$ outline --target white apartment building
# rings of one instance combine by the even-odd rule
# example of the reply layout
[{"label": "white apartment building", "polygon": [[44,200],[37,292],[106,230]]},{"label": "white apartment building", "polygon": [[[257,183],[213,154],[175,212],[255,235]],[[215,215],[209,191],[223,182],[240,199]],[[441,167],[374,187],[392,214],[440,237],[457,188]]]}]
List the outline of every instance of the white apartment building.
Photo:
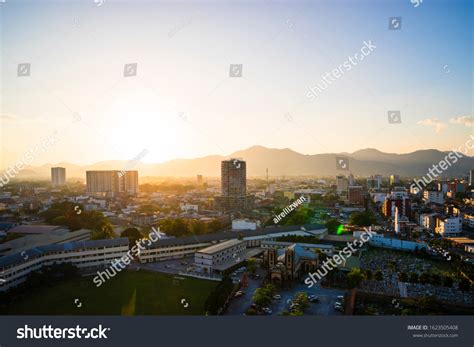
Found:
[{"label": "white apartment building", "polygon": [[260,221],[254,221],[246,219],[234,219],[236,220],[232,220],[232,230],[255,230],[260,227]]},{"label": "white apartment building", "polygon": [[349,184],[349,180],[344,176],[336,176],[337,193],[343,193],[348,191]]},{"label": "white apartment building", "polygon": [[419,225],[423,226],[424,228],[429,229],[433,231],[435,231],[437,224],[437,220],[440,216],[439,214],[433,213],[425,213],[427,214],[422,214],[420,217]]},{"label": "white apartment building", "polygon": [[436,233],[440,234],[444,237],[449,237],[451,236],[460,234],[462,231],[462,227],[461,218],[459,217],[445,217],[437,219]]},{"label": "white apartment building", "polygon": [[227,241],[214,245],[202,249],[195,253],[194,257],[195,261],[194,263],[195,265],[208,273],[212,273],[215,266],[221,264],[230,260],[235,259],[245,252],[246,248],[246,241],[236,239],[232,239]]},{"label": "white apartment building", "polygon": [[14,254],[6,256],[0,258],[0,291],[4,291],[25,281],[29,274],[40,269],[44,266],[49,266],[60,263],[69,263],[81,269],[92,268],[97,268],[109,265],[113,260],[121,257],[129,251],[129,243],[128,238],[115,238],[117,239],[74,242],[54,245],[41,246]]},{"label": "white apartment building", "polygon": [[423,194],[423,198],[426,204],[427,203],[433,203],[444,204],[445,200],[444,199],[444,194],[443,192],[435,191],[424,191]]},{"label": "white apartment building", "polygon": [[51,181],[54,186],[64,185],[66,182],[66,169],[62,167],[52,167],[51,170]]},{"label": "white apartment building", "polygon": [[150,247],[146,249],[140,251],[138,258],[141,263],[153,262],[158,261],[170,259],[175,259],[192,256],[195,252],[199,250],[208,246],[212,245],[212,241],[207,241],[185,242],[179,239],[168,239],[157,242]]},{"label": "white apartment building", "polygon": [[465,213],[463,216],[463,224],[470,228],[474,228],[474,213]]},{"label": "white apartment building", "polygon": [[199,208],[197,204],[181,203],[180,202],[180,207],[181,211],[186,212],[193,211],[198,212]]}]

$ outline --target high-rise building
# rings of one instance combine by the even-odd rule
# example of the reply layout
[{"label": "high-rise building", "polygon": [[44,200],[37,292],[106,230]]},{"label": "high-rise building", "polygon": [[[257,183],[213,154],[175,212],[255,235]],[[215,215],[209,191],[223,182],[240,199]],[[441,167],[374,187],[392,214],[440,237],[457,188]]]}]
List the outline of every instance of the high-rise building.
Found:
[{"label": "high-rise building", "polygon": [[382,211],[383,215],[387,217],[391,217],[394,216],[395,212],[395,208],[397,208],[398,213],[403,216],[409,216],[411,208],[410,207],[410,199],[407,197],[401,198],[397,198],[387,197],[384,202],[382,206]]},{"label": "high-rise building", "polygon": [[394,220],[395,229],[395,233],[398,234],[400,233],[400,219],[398,207],[396,205],[394,215],[395,215]]},{"label": "high-rise building", "polygon": [[86,172],[87,192],[91,193],[110,194],[125,193],[134,194],[138,193],[138,171],[100,170]]},{"label": "high-rise building", "polygon": [[397,175],[391,175],[390,178],[390,184],[391,186],[399,183],[399,176]]},{"label": "high-rise building", "polygon": [[341,175],[342,176],[336,176],[337,193],[341,194],[342,193],[347,193],[348,191],[349,182],[347,178],[345,176]]},{"label": "high-rise building", "polygon": [[363,187],[361,186],[349,186],[348,189],[348,202],[352,204],[363,204],[364,202],[364,196]]},{"label": "high-rise building", "polygon": [[382,182],[382,176],[380,175],[375,175],[367,179],[367,189],[375,189],[377,190],[381,188]]},{"label": "high-rise building", "polygon": [[246,162],[239,159],[229,159],[221,162],[221,196],[215,198],[216,206],[219,210],[226,211],[232,211],[247,210],[252,208],[254,203],[254,197],[247,195],[246,188]]},{"label": "high-rise building", "polygon": [[443,192],[435,191],[429,191],[427,190],[423,192],[423,198],[426,204],[427,203],[431,203],[444,204],[445,200],[444,201],[444,196]]},{"label": "high-rise building", "polygon": [[355,185],[355,181],[354,176],[351,172],[348,177],[349,182],[349,186],[353,186]]},{"label": "high-rise building", "polygon": [[124,192],[130,194],[136,194],[139,192],[138,175],[138,171],[134,170],[135,171],[126,171],[125,174],[120,177],[119,182],[119,192]]},{"label": "high-rise building", "polygon": [[66,169],[62,167],[52,167],[51,170],[51,180],[53,185],[55,186],[64,185],[66,181]]},{"label": "high-rise building", "polygon": [[469,179],[469,184],[472,188],[474,185],[474,170],[470,170]]}]

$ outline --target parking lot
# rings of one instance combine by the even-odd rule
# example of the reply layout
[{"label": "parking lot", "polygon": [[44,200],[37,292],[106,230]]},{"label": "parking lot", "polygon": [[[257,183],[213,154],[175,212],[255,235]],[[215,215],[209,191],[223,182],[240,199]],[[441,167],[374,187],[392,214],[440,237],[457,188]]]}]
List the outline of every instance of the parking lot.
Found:
[{"label": "parking lot", "polygon": [[[277,315],[289,310],[294,295],[299,292],[304,292],[310,295],[315,295],[319,298],[318,302],[311,303],[305,314],[310,315],[320,315],[324,316],[335,315],[341,315],[342,313],[335,310],[334,306],[336,302],[342,302],[337,297],[345,294],[345,290],[329,289],[316,286],[308,289],[306,285],[301,283],[294,283],[291,288],[278,290],[277,294],[281,295],[281,299],[273,300],[272,304],[268,306],[272,311],[272,315]],[[257,273],[262,277],[259,279],[253,279],[249,277],[249,286],[240,289],[245,293],[241,297],[233,298],[225,314],[228,315],[243,315],[249,309],[253,302],[252,297],[256,289],[262,285],[262,279],[266,276],[266,271],[262,269],[258,269]]]},{"label": "parking lot", "polygon": [[309,308],[305,312],[306,315],[320,315],[324,316],[335,315],[339,315],[343,314],[335,310],[334,306],[336,302],[341,302],[341,300],[336,297],[345,294],[345,291],[341,290],[323,288],[319,286],[315,286],[309,289],[305,284],[297,283],[290,289],[283,289],[278,292],[282,298],[278,300],[274,300],[270,306],[273,312],[272,315],[279,314],[285,311],[289,311],[291,301],[296,293],[300,292],[304,292],[310,295],[315,295],[319,297],[319,302],[310,304]]}]

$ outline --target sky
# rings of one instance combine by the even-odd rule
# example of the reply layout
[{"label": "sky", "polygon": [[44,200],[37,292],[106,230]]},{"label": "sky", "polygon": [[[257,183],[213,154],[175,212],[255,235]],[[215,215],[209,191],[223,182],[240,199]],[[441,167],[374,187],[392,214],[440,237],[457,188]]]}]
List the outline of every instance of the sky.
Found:
[{"label": "sky", "polygon": [[[215,154],[224,155],[255,145],[277,148],[289,148],[304,154],[351,152],[365,148],[376,148],[384,152],[405,153],[423,149],[450,150],[463,144],[473,132],[473,2],[466,0],[442,0],[343,1],[184,1],[179,3],[168,1],[20,1],[8,0],[0,5],[0,65],[0,167],[5,167],[21,159],[28,150],[55,133],[58,140],[34,159],[32,165],[66,162],[84,165],[105,160],[130,160],[146,150],[143,162],[161,162],[178,158],[192,158]],[[346,63],[368,43],[373,47],[369,54],[336,77],[313,99],[307,96],[310,88],[321,84],[321,77]],[[401,30],[389,30],[389,17],[401,17]],[[30,76],[17,76],[19,63],[30,63]],[[124,64],[137,63],[136,76],[124,76]],[[242,64],[242,77],[230,77],[230,64]],[[401,123],[388,123],[388,111],[400,111]]]}]

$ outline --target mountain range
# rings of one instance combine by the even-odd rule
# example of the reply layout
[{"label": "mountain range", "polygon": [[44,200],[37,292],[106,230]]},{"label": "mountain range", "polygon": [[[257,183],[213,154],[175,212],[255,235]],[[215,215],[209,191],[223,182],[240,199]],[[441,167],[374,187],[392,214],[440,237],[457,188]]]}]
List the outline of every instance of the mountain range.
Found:
[{"label": "mountain range", "polygon": [[[314,176],[329,176],[352,173],[356,176],[368,176],[373,174],[409,176],[421,176],[426,174],[428,169],[434,164],[438,164],[449,153],[436,150],[421,150],[405,154],[385,153],[372,148],[364,149],[351,153],[334,153],[307,155],[299,153],[287,148],[283,149],[268,148],[261,146],[255,146],[235,152],[226,157],[217,155],[213,155],[191,159],[178,159],[160,163],[140,163],[130,170],[138,170],[141,177],[147,176],[170,177],[190,177],[199,174],[209,177],[220,177],[220,161],[231,158],[237,158],[247,161],[247,176],[265,176],[266,168],[268,168],[270,177],[307,175]],[[80,178],[85,179],[85,170],[121,170],[127,165],[127,161],[112,160],[99,162],[89,165],[82,166],[68,163],[45,164],[41,166],[28,166],[19,174],[17,178],[33,178],[38,179],[50,177],[50,167],[55,166],[66,167],[67,178]],[[474,157],[463,156],[442,175],[447,176],[466,176],[474,166]],[[349,171],[341,170],[336,167],[336,157],[348,157]]]}]

